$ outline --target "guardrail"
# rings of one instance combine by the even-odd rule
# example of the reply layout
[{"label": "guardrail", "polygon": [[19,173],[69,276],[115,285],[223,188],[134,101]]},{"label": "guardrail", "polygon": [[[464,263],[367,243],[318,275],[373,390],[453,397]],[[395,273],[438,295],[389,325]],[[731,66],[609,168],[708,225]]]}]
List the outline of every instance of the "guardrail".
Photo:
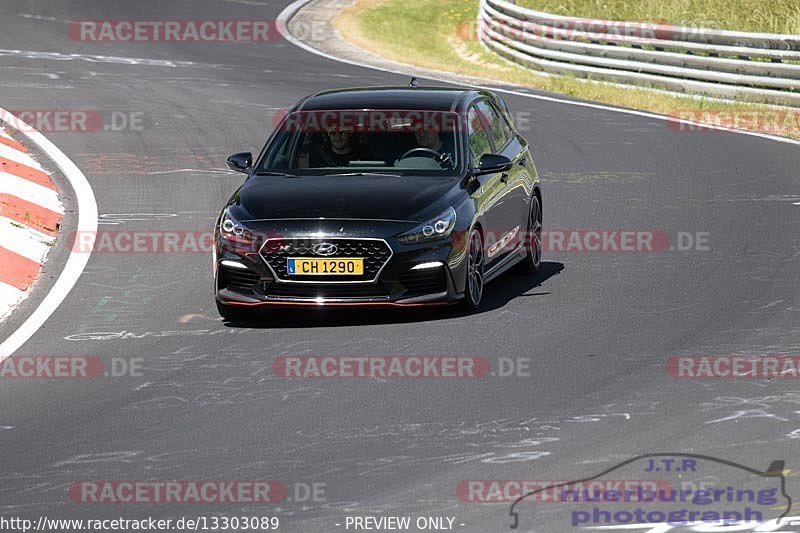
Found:
[{"label": "guardrail", "polygon": [[644,22],[622,22],[569,17],[549,14],[518,6],[506,0],[481,0],[478,19],[478,36],[482,43],[496,53],[518,64],[551,73],[568,74],[591,79],[727,98],[754,100],[772,104],[800,106],[800,35],[761,34],[676,26]]}]

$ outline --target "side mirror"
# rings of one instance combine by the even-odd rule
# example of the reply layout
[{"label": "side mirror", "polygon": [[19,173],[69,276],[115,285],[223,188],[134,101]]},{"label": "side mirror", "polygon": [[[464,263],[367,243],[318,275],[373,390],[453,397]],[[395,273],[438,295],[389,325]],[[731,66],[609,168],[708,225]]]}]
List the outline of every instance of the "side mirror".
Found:
[{"label": "side mirror", "polygon": [[227,165],[229,169],[239,172],[247,173],[252,165],[252,153],[247,152],[230,155],[227,159]]},{"label": "side mirror", "polygon": [[513,162],[506,156],[495,154],[485,154],[479,159],[478,168],[472,172],[476,175],[481,175],[509,171],[513,166]]}]

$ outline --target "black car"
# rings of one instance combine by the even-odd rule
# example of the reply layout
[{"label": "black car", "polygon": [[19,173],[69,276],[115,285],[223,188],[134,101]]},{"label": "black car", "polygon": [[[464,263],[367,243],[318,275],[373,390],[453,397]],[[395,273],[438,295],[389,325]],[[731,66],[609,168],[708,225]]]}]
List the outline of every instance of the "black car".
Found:
[{"label": "black car", "polygon": [[537,173],[527,142],[516,129],[506,103],[497,95],[485,90],[420,87],[404,87],[342,89],[315,94],[300,101],[282,118],[257,159],[247,152],[228,157],[228,166],[249,176],[230,199],[216,223],[214,259],[216,300],[220,314],[227,319],[242,318],[251,308],[276,305],[399,306],[404,307],[445,305],[459,302],[469,310],[479,308],[486,283],[515,265],[525,272],[536,272],[541,256],[542,200]]}]

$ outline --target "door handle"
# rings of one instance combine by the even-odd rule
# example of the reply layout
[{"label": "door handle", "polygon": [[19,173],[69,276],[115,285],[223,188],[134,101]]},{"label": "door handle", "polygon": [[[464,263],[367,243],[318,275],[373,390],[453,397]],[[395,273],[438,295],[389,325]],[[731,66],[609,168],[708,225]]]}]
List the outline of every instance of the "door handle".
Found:
[{"label": "door handle", "polygon": [[527,160],[525,156],[522,156],[518,161],[518,162],[520,166],[524,166],[526,164]]},{"label": "door handle", "polygon": [[505,183],[507,182],[509,178],[509,174],[507,173],[503,173],[500,178],[501,182]]}]

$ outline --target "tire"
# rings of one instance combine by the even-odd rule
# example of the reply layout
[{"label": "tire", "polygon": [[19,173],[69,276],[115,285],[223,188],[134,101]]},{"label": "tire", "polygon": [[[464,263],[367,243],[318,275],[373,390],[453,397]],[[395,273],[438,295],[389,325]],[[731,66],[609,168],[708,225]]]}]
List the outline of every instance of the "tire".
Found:
[{"label": "tire", "polygon": [[538,195],[534,194],[532,198],[528,217],[527,232],[525,236],[526,244],[526,256],[524,260],[520,262],[520,271],[525,274],[531,274],[536,273],[539,269],[541,261],[542,247],[542,213],[541,204]]},{"label": "tire", "polygon": [[217,310],[222,317],[227,321],[241,321],[246,320],[252,316],[251,312],[245,308],[234,306],[224,304],[218,301],[216,301]]},{"label": "tire", "polygon": [[481,303],[484,290],[485,281],[484,272],[484,258],[483,239],[480,231],[476,229],[472,229],[467,240],[467,267],[465,289],[465,294],[462,303],[462,307],[469,312],[473,312],[479,309]]}]

